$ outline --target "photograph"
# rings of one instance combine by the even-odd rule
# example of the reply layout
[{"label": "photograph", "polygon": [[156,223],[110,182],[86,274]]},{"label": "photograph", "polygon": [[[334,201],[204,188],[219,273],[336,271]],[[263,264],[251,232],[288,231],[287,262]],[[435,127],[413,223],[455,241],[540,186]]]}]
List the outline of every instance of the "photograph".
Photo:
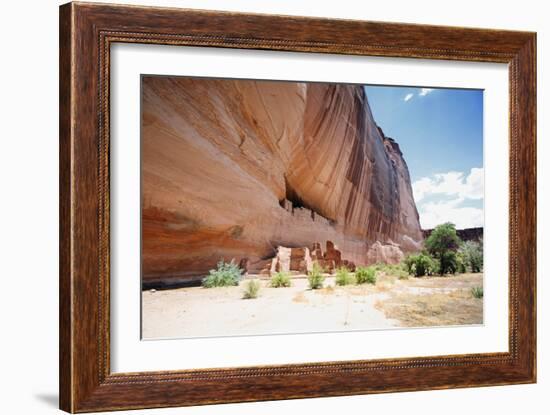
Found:
[{"label": "photograph", "polygon": [[483,324],[483,236],[484,214],[483,121],[483,90],[405,86],[162,76],[141,74],[141,331],[143,339],[183,338],[328,332]]}]

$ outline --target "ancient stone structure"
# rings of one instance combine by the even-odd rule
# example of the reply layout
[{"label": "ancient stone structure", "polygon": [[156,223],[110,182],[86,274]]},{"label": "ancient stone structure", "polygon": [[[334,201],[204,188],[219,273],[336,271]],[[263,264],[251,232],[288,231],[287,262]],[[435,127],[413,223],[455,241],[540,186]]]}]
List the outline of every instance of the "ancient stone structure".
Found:
[{"label": "ancient stone structure", "polygon": [[291,248],[279,246],[276,255],[271,261],[270,270],[269,274],[272,274],[276,272],[291,272],[305,274],[312,269],[312,261],[309,249],[306,247]]},{"label": "ancient stone structure", "polygon": [[325,252],[322,251],[320,243],[313,243],[311,250],[307,247],[301,247],[291,248],[279,246],[276,254],[269,264],[269,267],[265,267],[260,274],[267,275],[271,275],[276,272],[288,272],[292,274],[306,274],[311,271],[315,262],[319,264],[326,272],[333,272],[336,268],[345,267],[351,271],[355,271],[355,264],[351,261],[342,258],[341,253],[332,241],[327,241]]},{"label": "ancient stone structure", "polygon": [[239,269],[241,269],[244,276],[245,275],[248,273],[249,261],[249,259],[247,258],[241,258],[238,265]]},{"label": "ancient stone structure", "polygon": [[[267,265],[277,254],[277,247],[311,247],[310,256],[318,254],[311,244],[317,241],[334,241],[339,248],[341,257],[358,265],[368,264],[371,245],[393,243],[404,252],[418,250],[423,238],[412,193],[408,169],[398,144],[386,136],[374,121],[364,89],[359,85],[203,79],[180,77],[146,77],[142,78],[142,264],[144,282],[187,280],[205,275],[222,258],[226,260],[248,258],[247,271],[251,273],[266,271]],[[290,252],[289,260],[303,267],[299,255],[293,258]],[[336,254],[331,251],[326,261],[337,261]]]}]

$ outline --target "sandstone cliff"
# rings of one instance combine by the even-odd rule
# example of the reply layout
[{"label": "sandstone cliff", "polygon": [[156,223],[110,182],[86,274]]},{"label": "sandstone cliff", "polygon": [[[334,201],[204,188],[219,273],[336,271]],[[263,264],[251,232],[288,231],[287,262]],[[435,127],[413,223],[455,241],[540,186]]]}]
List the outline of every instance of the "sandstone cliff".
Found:
[{"label": "sandstone cliff", "polygon": [[240,260],[247,257],[249,270],[260,270],[268,259],[275,255],[278,247],[311,247],[314,242],[334,241],[344,257],[358,265],[383,259],[385,244],[394,258],[396,247],[404,252],[418,250],[423,237],[412,193],[408,169],[398,144],[385,136],[374,120],[363,87],[356,85],[160,77],[142,77],[142,267],[144,281],[175,281],[204,275],[220,258]]}]

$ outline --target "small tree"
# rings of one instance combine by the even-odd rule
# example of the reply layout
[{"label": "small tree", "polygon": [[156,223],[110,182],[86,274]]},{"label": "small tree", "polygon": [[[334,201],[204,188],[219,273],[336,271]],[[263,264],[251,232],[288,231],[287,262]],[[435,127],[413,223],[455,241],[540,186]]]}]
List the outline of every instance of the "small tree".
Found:
[{"label": "small tree", "polygon": [[439,273],[442,275],[447,272],[455,273],[458,267],[457,264],[456,252],[462,243],[456,232],[455,225],[449,222],[448,222],[436,227],[425,241],[424,244],[427,251],[439,261]]}]

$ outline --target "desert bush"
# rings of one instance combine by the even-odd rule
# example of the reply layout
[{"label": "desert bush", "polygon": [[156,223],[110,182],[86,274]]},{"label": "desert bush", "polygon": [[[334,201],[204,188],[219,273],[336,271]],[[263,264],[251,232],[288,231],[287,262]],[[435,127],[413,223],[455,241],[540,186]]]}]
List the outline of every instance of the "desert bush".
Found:
[{"label": "desert bush", "polygon": [[350,272],[346,267],[341,267],[336,270],[336,274],[335,281],[337,285],[342,286],[353,284],[353,277]]},{"label": "desert bush", "polygon": [[285,272],[276,272],[272,277],[270,282],[270,286],[274,288],[286,287],[290,287],[291,285],[291,281],[289,273]]},{"label": "desert bush", "polygon": [[383,264],[376,266],[377,271],[385,273],[386,275],[398,277],[400,279],[404,279],[408,278],[408,274],[406,266],[404,263],[399,263],[397,264]]},{"label": "desert bush", "polygon": [[235,264],[232,259],[231,262],[227,263],[222,260],[217,263],[217,268],[210,270],[209,275],[202,279],[202,283],[203,287],[208,288],[230,286],[236,286],[239,282],[242,277],[242,270]]},{"label": "desert bush", "polygon": [[245,299],[254,299],[258,297],[260,289],[260,285],[259,281],[255,280],[251,280],[247,282],[246,281],[245,285],[243,297]]},{"label": "desert bush", "polygon": [[473,297],[478,299],[483,298],[483,287],[479,287],[479,286],[477,287],[473,287],[471,290],[472,295]]},{"label": "desert bush", "polygon": [[375,267],[371,266],[369,267],[358,267],[356,270],[355,275],[356,283],[359,284],[366,284],[364,283],[372,284],[376,284],[376,271]]},{"label": "desert bush", "polygon": [[399,280],[405,280],[409,278],[409,275],[407,271],[402,270],[395,276],[397,276]]},{"label": "desert bush", "polygon": [[460,251],[463,255],[464,263],[465,267],[474,273],[483,271],[483,245],[482,241],[478,242],[472,241],[467,241],[461,246]]},{"label": "desert bush", "polygon": [[420,253],[421,254],[411,255],[407,256],[404,262],[408,273],[416,277],[420,277],[433,274],[437,272],[437,265],[433,258],[426,254]]},{"label": "desert bush", "polygon": [[460,250],[456,252],[456,262],[457,268],[456,272],[461,273],[466,273],[467,271],[467,262],[465,254]]},{"label": "desert bush", "polygon": [[459,263],[459,259],[456,252],[452,251],[448,251],[443,253],[439,259],[440,263],[439,268],[439,272],[441,275],[446,274],[455,274],[459,269],[460,264]]},{"label": "desert bush", "polygon": [[317,262],[313,262],[312,270],[308,272],[308,279],[309,287],[312,289],[318,289],[323,287],[324,280],[325,278],[323,274],[323,269]]},{"label": "desert bush", "polygon": [[404,265],[405,264],[400,264],[393,266],[391,271],[386,274],[389,275],[394,276],[401,280],[409,278],[409,274]]}]

